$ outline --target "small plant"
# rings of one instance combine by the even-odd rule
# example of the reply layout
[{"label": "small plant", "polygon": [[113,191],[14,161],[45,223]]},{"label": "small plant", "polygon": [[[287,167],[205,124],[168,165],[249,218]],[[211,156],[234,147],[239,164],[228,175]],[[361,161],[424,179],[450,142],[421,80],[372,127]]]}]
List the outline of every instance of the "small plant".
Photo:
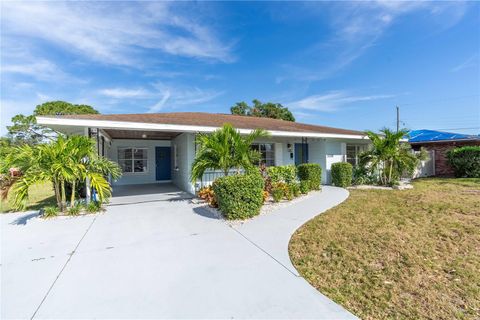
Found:
[{"label": "small plant", "polygon": [[102,206],[100,202],[96,201],[92,201],[86,205],[86,208],[85,208],[88,213],[96,213],[101,211],[102,210]]},{"label": "small plant", "polygon": [[48,218],[58,216],[59,211],[58,207],[54,206],[50,206],[43,208],[43,215],[41,215],[45,218]]},{"label": "small plant", "polygon": [[302,181],[301,181],[299,185],[300,192],[303,194],[308,194],[308,193],[310,190],[310,182],[306,180]]},{"label": "small plant", "polygon": [[213,189],[211,186],[201,188],[198,192],[198,197],[206,202],[212,207],[216,207],[218,206],[217,203]]},{"label": "small plant", "polygon": [[331,172],[332,180],[333,185],[344,188],[350,186],[352,181],[352,168],[353,168],[351,164],[347,162],[340,162],[332,164],[331,168]]},{"label": "small plant", "polygon": [[274,188],[276,187],[272,188],[272,197],[274,202],[279,202],[283,199],[284,195],[284,190],[280,188]]},{"label": "small plant", "polygon": [[300,195],[301,191],[300,192],[300,187],[299,183],[297,183],[293,182],[295,183],[290,183],[288,186],[291,193],[292,193],[293,197],[298,197]]},{"label": "small plant", "polygon": [[264,190],[263,191],[263,201],[264,203],[268,200],[269,196],[270,195],[268,191]]},{"label": "small plant", "polygon": [[79,215],[81,210],[83,206],[80,204],[78,203],[68,209],[67,213],[69,214],[67,215],[74,216]]}]

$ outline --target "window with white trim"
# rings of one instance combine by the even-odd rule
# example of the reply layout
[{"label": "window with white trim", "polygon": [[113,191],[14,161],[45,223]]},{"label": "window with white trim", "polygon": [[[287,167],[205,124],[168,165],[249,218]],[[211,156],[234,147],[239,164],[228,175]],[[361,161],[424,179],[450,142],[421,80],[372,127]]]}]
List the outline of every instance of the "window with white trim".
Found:
[{"label": "window with white trim", "polygon": [[274,144],[272,143],[254,143],[256,144],[252,144],[252,149],[260,152],[260,163],[257,164],[265,164],[265,166],[274,166],[275,164],[275,151]]},{"label": "window with white trim", "polygon": [[148,148],[142,148],[126,147],[124,148],[118,148],[118,163],[121,168],[123,173],[144,173],[148,171]]},{"label": "window with white trim", "polygon": [[365,149],[364,145],[357,145],[347,144],[346,147],[346,161],[350,163],[354,166],[357,166],[359,163],[359,156]]}]

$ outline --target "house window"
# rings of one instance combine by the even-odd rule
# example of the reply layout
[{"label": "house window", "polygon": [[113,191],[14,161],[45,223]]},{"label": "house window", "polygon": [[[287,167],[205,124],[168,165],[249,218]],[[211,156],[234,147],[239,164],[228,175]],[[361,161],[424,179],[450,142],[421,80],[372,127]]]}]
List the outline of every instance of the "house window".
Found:
[{"label": "house window", "polygon": [[260,152],[260,162],[257,164],[264,164],[267,166],[274,166],[275,164],[275,153],[274,144],[272,143],[255,143],[257,144],[252,144],[252,149]]},{"label": "house window", "polygon": [[362,145],[355,145],[347,144],[346,147],[346,158],[347,162],[348,162],[354,166],[357,166],[359,162],[359,157],[360,153],[364,151],[364,146]]},{"label": "house window", "polygon": [[121,168],[123,173],[143,173],[148,171],[148,152],[147,148],[138,148],[129,147],[125,148],[118,148],[118,162]]}]

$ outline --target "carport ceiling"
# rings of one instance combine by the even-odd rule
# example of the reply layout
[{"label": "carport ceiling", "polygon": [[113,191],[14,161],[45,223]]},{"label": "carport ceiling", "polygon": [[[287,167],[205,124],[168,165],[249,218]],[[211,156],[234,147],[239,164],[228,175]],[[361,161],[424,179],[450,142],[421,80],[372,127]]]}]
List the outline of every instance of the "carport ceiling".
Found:
[{"label": "carport ceiling", "polygon": [[114,130],[108,129],[104,131],[113,139],[129,139],[152,140],[168,140],[172,139],[182,133],[180,132],[172,132],[150,131],[124,130]]}]

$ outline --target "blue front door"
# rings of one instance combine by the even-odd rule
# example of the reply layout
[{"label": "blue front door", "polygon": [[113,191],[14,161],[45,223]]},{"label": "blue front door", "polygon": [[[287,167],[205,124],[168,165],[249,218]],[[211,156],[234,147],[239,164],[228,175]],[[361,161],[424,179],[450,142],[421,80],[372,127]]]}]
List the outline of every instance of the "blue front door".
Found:
[{"label": "blue front door", "polygon": [[156,173],[156,180],[170,180],[171,178],[171,148],[169,147],[156,147],[155,150]]},{"label": "blue front door", "polygon": [[308,163],[308,144],[296,143],[295,144],[294,148],[295,154],[295,165],[298,165],[304,163]]}]

